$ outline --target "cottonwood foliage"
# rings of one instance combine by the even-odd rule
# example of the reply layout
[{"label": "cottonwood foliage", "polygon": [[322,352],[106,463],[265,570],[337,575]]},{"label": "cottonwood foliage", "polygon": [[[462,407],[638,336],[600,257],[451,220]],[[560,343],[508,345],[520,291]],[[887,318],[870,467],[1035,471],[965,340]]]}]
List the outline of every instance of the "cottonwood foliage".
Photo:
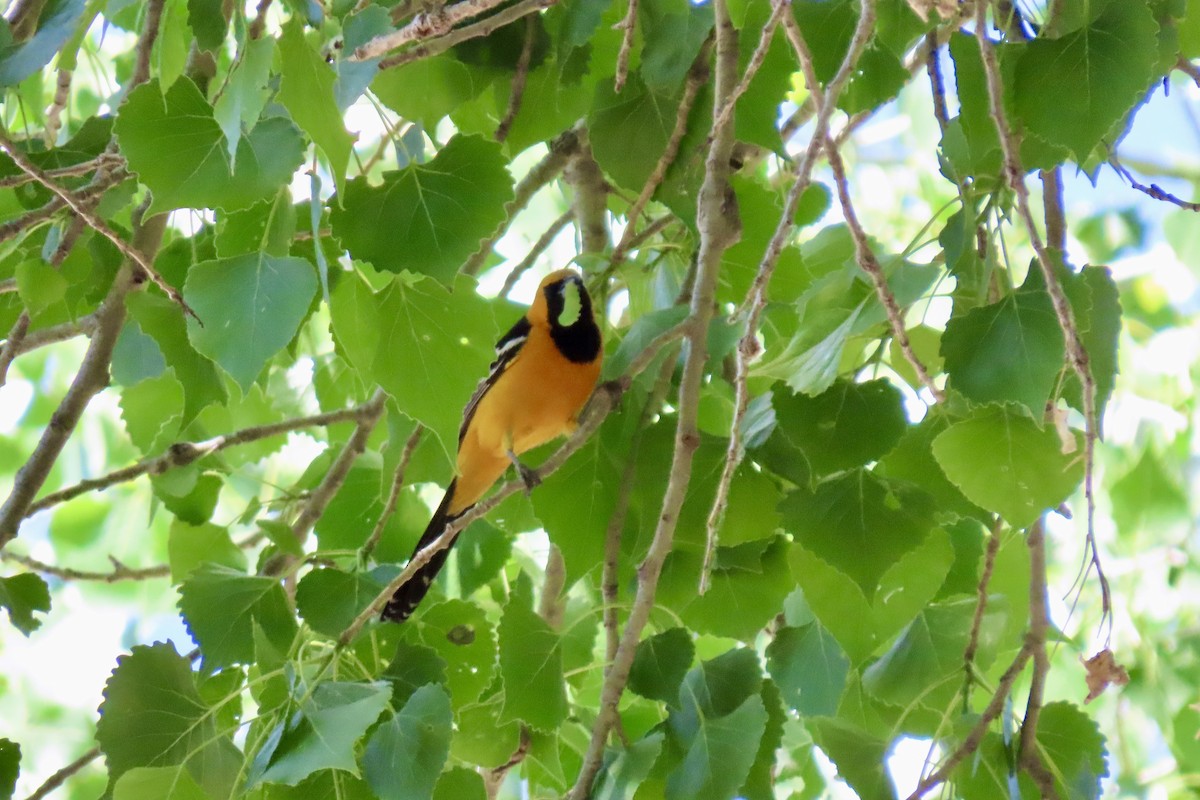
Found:
[{"label": "cottonwood foliage", "polygon": [[[556,797],[649,798],[818,797],[836,777],[866,799],[896,796],[885,758],[902,736],[932,741],[923,787],[970,799],[1024,796],[1095,797],[1112,764],[1104,732],[1086,711],[1080,655],[1091,656],[1094,627],[1071,626],[1053,652],[1063,679],[1046,692],[1047,591],[1040,519],[1066,504],[1086,519],[1080,491],[1116,376],[1122,293],[1106,268],[1068,262],[1054,184],[1064,171],[1104,172],[1150,90],[1200,50],[1200,12],[1182,0],[1070,0],[977,6],[881,0],[709,0],[412,3],[48,0],[14,3],[0,36],[6,153],[0,157],[0,374],[34,391],[0,462],[0,602],[12,627],[34,641],[55,620],[64,583],[125,603],[132,617],[161,611],[164,593],[191,635],[116,652],[93,729],[106,772],[87,766],[67,787],[131,799]],[[492,344],[522,309],[494,291],[529,253],[534,275],[560,264],[568,247],[605,316],[606,380],[625,380],[618,408],[531,494],[516,492],[464,532],[431,595],[407,624],[352,624],[399,572],[451,470],[460,409],[490,362]],[[885,114],[922,126],[920,197],[860,187],[855,129]],[[0,798],[33,763],[20,719],[0,722]],[[688,303],[711,266],[716,265],[712,321],[684,347],[664,333],[701,318]],[[656,590],[628,648],[614,649],[647,579]],[[1128,507],[1164,468],[1150,452],[1130,475]],[[848,177],[806,146],[827,129]],[[678,519],[662,516],[669,478],[687,479]],[[718,493],[728,496],[708,568],[709,517]],[[680,393],[685,358],[704,358],[702,383]],[[406,41],[363,58],[359,48],[400,29]],[[299,464],[294,446],[300,434],[327,447]],[[606,680],[619,699],[619,730],[601,704]],[[1094,570],[1077,590],[1094,609],[1101,591]],[[135,247],[157,274],[148,277],[113,241]],[[716,110],[732,125],[733,152],[713,129]],[[654,574],[637,569],[667,527]],[[716,237],[713,216],[737,220],[735,237]],[[56,564],[24,557],[48,538]],[[1028,221],[1015,182],[1035,193]],[[366,115],[384,134],[352,132]],[[676,433],[685,410],[698,428]]]}]

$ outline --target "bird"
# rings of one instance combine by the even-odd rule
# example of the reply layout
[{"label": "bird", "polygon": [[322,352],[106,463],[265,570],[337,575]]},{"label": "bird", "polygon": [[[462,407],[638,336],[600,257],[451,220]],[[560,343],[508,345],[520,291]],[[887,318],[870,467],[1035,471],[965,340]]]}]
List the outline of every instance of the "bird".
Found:
[{"label": "bird", "polygon": [[[537,480],[535,474],[518,460],[520,454],[576,429],[578,416],[596,386],[602,363],[602,337],[593,312],[591,300],[580,275],[571,269],[560,269],[545,276],[528,311],[497,341],[495,359],[465,407],[459,433],[455,475],[413,552],[413,556],[442,535],[448,525],[475,505],[512,464],[531,490]],[[449,545],[438,552],[395,592],[380,614],[384,621],[403,622],[416,610],[449,555]]]}]

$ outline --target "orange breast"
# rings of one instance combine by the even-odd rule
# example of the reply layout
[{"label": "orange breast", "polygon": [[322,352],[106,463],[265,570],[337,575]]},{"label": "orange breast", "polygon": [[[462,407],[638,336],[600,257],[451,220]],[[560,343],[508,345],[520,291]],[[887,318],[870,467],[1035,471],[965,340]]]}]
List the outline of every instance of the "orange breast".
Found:
[{"label": "orange breast", "polygon": [[535,330],[525,342],[520,352],[500,378],[481,399],[460,444],[458,458],[459,479],[450,513],[455,513],[475,503],[511,464],[505,452],[510,449],[520,454],[573,430],[579,412],[591,393],[599,375],[600,363],[574,364],[561,355],[547,332]]}]

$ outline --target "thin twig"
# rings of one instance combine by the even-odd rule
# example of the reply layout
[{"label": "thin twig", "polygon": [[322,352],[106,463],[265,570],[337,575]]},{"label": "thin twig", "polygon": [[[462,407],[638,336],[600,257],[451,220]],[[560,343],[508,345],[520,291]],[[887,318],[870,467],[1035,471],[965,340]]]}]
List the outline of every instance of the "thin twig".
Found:
[{"label": "thin twig", "polygon": [[150,74],[150,63],[152,50],[159,33],[165,0],[150,0],[146,7],[146,18],[136,48],[136,55],[135,68],[126,91],[130,91],[137,86],[147,81]]},{"label": "thin twig", "polygon": [[530,269],[537,260],[549,247],[566,226],[573,220],[575,212],[573,208],[563,212],[539,238],[534,244],[526,255],[508,274],[499,295],[506,298],[516,285],[522,275]]},{"label": "thin twig", "polygon": [[26,337],[31,318],[26,310],[22,310],[0,349],[0,387],[6,384],[7,372],[12,362],[19,353]]},{"label": "thin twig", "polygon": [[621,30],[623,34],[622,41],[617,58],[614,79],[614,91],[619,94],[627,81],[637,19],[638,0],[628,0],[628,5],[626,13],[622,20],[613,26],[613,30]]},{"label": "thin twig", "polygon": [[0,131],[0,148],[8,154],[20,169],[56,195],[94,230],[112,242],[123,255],[133,263],[169,297],[195,319],[200,320],[176,288],[166,283],[147,258],[118,235],[76,195],[66,190],[51,179],[24,154],[11,140],[5,132]]},{"label": "thin twig", "polygon": [[162,455],[145,459],[128,467],[111,472],[98,478],[88,479],[44,497],[29,507],[27,516],[91,491],[99,491],[120,483],[130,481],[147,474],[156,475],[190,464],[203,457],[217,453],[228,448],[305,428],[325,426],[358,419],[364,413],[365,405],[346,409],[245,428],[232,433],[193,443],[181,442],[173,444]]},{"label": "thin twig", "polygon": [[64,580],[89,581],[112,583],[128,580],[134,581],[166,576],[170,574],[170,566],[165,564],[141,568],[131,568],[110,555],[109,557],[114,569],[105,572],[81,570],[73,568],[51,565],[31,557],[0,550],[0,561],[18,563],[34,571]]},{"label": "thin twig", "polygon": [[1053,776],[1047,771],[1038,754],[1036,736],[1044,699],[1045,684],[1050,670],[1047,642],[1049,628],[1048,597],[1044,524],[1040,517],[1028,530],[1026,539],[1030,555],[1029,626],[1026,636],[1026,647],[1031,650],[1033,666],[1024,719],[1021,727],[1018,752],[1020,763],[1038,783],[1042,797],[1057,798]]},{"label": "thin twig", "polygon": [[683,93],[677,108],[674,126],[664,150],[638,196],[626,214],[627,223],[620,241],[614,249],[611,260],[614,266],[623,262],[631,247],[635,234],[638,218],[666,176],[667,171],[677,158],[680,146],[686,133],[688,120],[699,91],[709,80],[711,70],[708,63],[710,56],[710,39],[703,46],[688,71]]},{"label": "thin twig", "polygon": [[407,468],[413,454],[422,437],[425,426],[418,424],[406,442],[396,469],[394,473],[388,500],[371,534],[361,549],[360,560],[364,562],[370,557],[377,545],[388,522],[396,509],[401,491],[404,485]]},{"label": "thin twig", "polygon": [[907,800],[918,800],[934,788],[947,781],[955,768],[965,759],[975,753],[982,742],[990,725],[1002,712],[1015,682],[1033,654],[1027,642],[1001,677],[990,701],[975,724],[959,746],[944,760],[936,771],[921,779],[914,791],[908,796]]},{"label": "thin twig", "polygon": [[26,798],[26,800],[41,800],[58,788],[68,779],[79,772],[89,764],[101,756],[102,752],[99,746],[90,749],[78,758],[54,773]]},{"label": "thin twig", "polygon": [[[381,389],[377,389],[371,399],[363,406],[354,431],[318,485],[311,493],[290,527],[293,535],[298,542],[304,542],[308,535],[344,482],[357,458],[365,451],[367,441],[383,413],[388,395]],[[289,559],[281,554],[269,564],[264,566],[263,574],[281,574]]]},{"label": "thin twig", "polygon": [[700,595],[709,589],[719,538],[734,474],[744,455],[742,424],[749,405],[748,377],[750,364],[762,351],[757,337],[760,319],[767,303],[766,291],[784,247],[793,230],[796,211],[800,198],[811,182],[811,175],[840,93],[848,81],[873,31],[875,12],[874,1],[864,3],[849,49],[827,90],[823,91],[815,74],[811,53],[791,13],[783,15],[786,34],[796,53],[813,101],[818,109],[814,135],[797,166],[793,184],[786,198],[783,211],[739,312],[746,320],[746,330],[739,341],[735,356],[735,406],[724,464],[706,523],[706,546],[698,587]]},{"label": "thin twig", "polygon": [[772,12],[761,32],[758,44],[744,70],[742,78],[718,113],[714,125],[714,130],[723,127],[737,102],[746,91],[765,60],[770,48],[776,30],[784,13],[790,10],[791,4],[786,0],[774,0]]},{"label": "thin twig", "polygon": [[515,187],[513,199],[505,204],[505,218],[488,237],[481,241],[477,250],[464,264],[460,271],[469,275],[477,274],[501,237],[511,224],[516,215],[527,206],[535,194],[559,175],[578,151],[580,146],[580,129],[569,129],[551,141],[547,155],[532,168]]},{"label": "thin twig", "polygon": [[518,59],[512,80],[509,100],[506,112],[495,133],[495,139],[499,142],[504,142],[521,108],[531,60],[536,29],[534,17],[530,16],[526,18],[526,31],[521,53]]},{"label": "thin twig", "polygon": [[[671,549],[677,523],[691,477],[694,455],[701,442],[697,422],[701,386],[705,369],[707,331],[714,312],[714,296],[722,256],[729,247],[741,238],[741,225],[734,192],[730,182],[730,156],[734,143],[732,114],[723,127],[716,129],[705,163],[705,178],[698,197],[697,225],[700,235],[694,290],[690,299],[690,313],[684,323],[688,345],[678,397],[677,422],[672,463],[654,536],[646,555],[638,568],[638,587],[616,653],[603,682],[599,710],[577,779],[568,795],[571,800],[584,800],[601,765],[607,736],[618,720],[618,705],[628,680],[636,648],[653,607],[662,567]],[[731,20],[726,0],[714,0],[716,63],[713,108],[713,120],[736,86],[738,70],[737,32]]]},{"label": "thin twig", "polygon": [[[54,179],[80,176],[85,175],[95,170],[102,165],[115,162],[122,164],[125,162],[118,156],[114,156],[107,151],[94,158],[76,164],[44,171],[47,176]],[[24,173],[19,175],[7,176],[0,179],[0,188],[11,188],[34,182],[35,178]]]},{"label": "thin twig", "polygon": [[1110,163],[1120,175],[1130,182],[1131,187],[1160,202],[1167,202],[1189,211],[1200,212],[1200,204],[1183,200],[1171,193],[1164,190],[1156,184],[1145,185],[1138,181],[1126,167],[1113,155],[1110,159]]},{"label": "thin twig", "polygon": [[1184,73],[1191,78],[1198,88],[1200,85],[1200,69],[1188,59],[1181,57],[1176,63],[1175,68]]},{"label": "thin twig", "polygon": [[841,154],[831,140],[827,140],[826,154],[832,170],[839,200],[847,224],[855,243],[856,259],[863,270],[870,277],[878,299],[885,310],[892,333],[902,352],[921,382],[937,402],[944,402],[944,393],[934,382],[928,370],[912,348],[903,316],[895,297],[887,283],[887,279],[853,207],[849,192],[849,184]]},{"label": "thin twig", "polygon": [[272,3],[272,0],[259,0],[256,10],[255,17],[249,26],[248,33],[250,39],[255,40],[260,39],[265,29],[267,12]]},{"label": "thin twig", "polygon": [[989,535],[980,577],[976,588],[977,600],[967,644],[964,650],[963,657],[965,674],[963,695],[964,711],[969,711],[970,692],[975,673],[974,664],[982,623],[986,612],[988,599],[988,589],[993,572],[1000,545],[1000,533],[1002,521],[998,517]]},{"label": "thin twig", "polygon": [[1060,252],[1066,252],[1066,227],[1064,209],[1063,186],[1061,176],[1061,167],[1057,166],[1052,169],[1040,171],[1039,175],[1043,186],[1044,219],[1046,230],[1048,246],[1056,249]]},{"label": "thin twig", "polygon": [[421,45],[384,59],[379,64],[379,69],[386,69],[413,62],[439,54],[466,40],[490,35],[494,31],[528,15],[537,13],[555,4],[559,0],[523,0],[478,22],[454,30],[448,34],[439,38],[427,40]]},{"label": "thin twig", "polygon": [[1087,507],[1087,542],[1100,586],[1102,598],[1102,620],[1108,621],[1110,637],[1112,614],[1111,589],[1101,563],[1095,535],[1094,459],[1098,428],[1096,401],[1096,384],[1091,372],[1089,355],[1079,333],[1070,304],[1062,287],[1055,265],[1040,235],[1031,207],[1028,190],[1024,180],[1025,172],[1020,160],[1020,143],[1018,135],[1009,123],[1004,105],[1000,70],[994,45],[987,35],[987,3],[978,3],[975,14],[975,36],[980,48],[989,96],[990,114],[997,129],[1003,155],[1007,179],[1016,197],[1018,210],[1041,269],[1057,320],[1063,332],[1067,358],[1080,383],[1085,424],[1084,439],[1084,491]]},{"label": "thin twig", "polygon": [[460,23],[479,16],[502,4],[503,0],[464,0],[448,7],[439,5],[435,10],[425,13],[418,13],[410,23],[401,29],[376,37],[356,49],[350,59],[356,61],[367,60],[381,56],[411,42],[433,39],[447,35]]}]

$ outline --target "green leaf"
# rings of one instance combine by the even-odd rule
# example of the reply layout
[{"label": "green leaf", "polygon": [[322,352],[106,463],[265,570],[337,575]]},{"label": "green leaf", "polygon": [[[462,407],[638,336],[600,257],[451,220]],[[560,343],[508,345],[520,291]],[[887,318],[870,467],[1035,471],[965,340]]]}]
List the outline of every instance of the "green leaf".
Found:
[{"label": "green leaf", "polygon": [[348,183],[331,215],[333,231],[354,258],[370,262],[378,269],[394,272],[406,270],[428,274],[448,286],[464,261],[477,249],[480,240],[505,219],[504,206],[513,196],[512,179],[507,170],[500,145],[477,136],[456,135],[426,164],[412,164],[402,170],[385,173],[382,183],[374,187],[361,175]]},{"label": "green leaf", "polygon": [[500,721],[520,719],[538,730],[552,730],[562,723],[568,712],[563,674],[561,640],[557,633],[523,601],[519,594],[515,593],[505,608],[499,627],[499,655],[500,673],[504,687],[504,703]]},{"label": "green leaf", "polygon": [[928,496],[902,484],[891,484],[862,469],[828,479],[811,492],[799,489],[789,494],[780,507],[786,526],[802,545],[855,580],[867,598],[873,597],[880,579],[903,555],[920,544],[933,526],[933,507]]},{"label": "green leaf", "polygon": [[183,765],[166,767],[137,767],[126,772],[116,781],[112,791],[112,800],[145,800],[150,797],[160,800],[210,800],[210,796],[206,793]]},{"label": "green leaf", "polygon": [[[449,54],[440,54],[429,58],[381,71],[373,78],[371,89],[384,104],[405,119],[421,122],[432,131],[438,121],[479,94],[483,87],[475,82],[467,66]],[[417,86],[421,87],[419,92],[412,89]]]},{"label": "green leaf", "polygon": [[[1088,355],[1088,363],[1095,386],[1095,407],[1098,420],[1103,420],[1105,407],[1112,393],[1118,368],[1118,347],[1122,323],[1122,311],[1118,289],[1110,271],[1104,267],[1086,267],[1064,284],[1064,289],[1070,302],[1080,337]],[[1077,377],[1072,370],[1068,375],[1067,397],[1073,406],[1082,411],[1083,405]]]},{"label": "green leaf", "polygon": [[43,623],[34,617],[35,612],[48,612],[52,605],[48,586],[41,577],[33,573],[24,573],[6,578],[0,578],[0,607],[7,610],[11,623],[27,637]]},{"label": "green leaf", "polygon": [[482,776],[475,771],[462,767],[454,767],[440,774],[433,795],[433,800],[488,800]]},{"label": "green leaf", "polygon": [[877,634],[881,640],[889,639],[914,617],[937,595],[956,556],[948,534],[940,529],[934,529],[920,546],[906,554],[882,576],[874,601],[874,617]]},{"label": "green leaf", "polygon": [[833,715],[836,711],[849,672],[850,662],[832,635],[817,621],[801,627],[781,627],[766,650],[767,670],[782,692],[788,705],[803,716]]},{"label": "green leaf", "polygon": [[1025,284],[1021,289],[993,304],[972,309],[947,323],[941,349],[949,379],[948,385],[976,402],[1011,401],[1022,403],[1034,414],[1042,413],[1064,363],[1063,335],[1040,272],[1032,267]]},{"label": "green leaf", "polygon": [[19,773],[19,767],[21,756],[21,749],[19,744],[5,738],[0,738],[0,800],[11,800]]},{"label": "green leaf", "polygon": [[77,25],[85,10],[85,0],[50,0],[43,4],[32,8],[40,8],[35,31],[28,39],[20,43],[13,42],[6,21],[4,25],[6,35],[0,43],[0,86],[15,86],[47,65],[66,42]]},{"label": "green leaf", "polygon": [[788,719],[779,689],[771,679],[764,679],[760,693],[767,715],[767,720],[754,761],[742,786],[738,792],[738,796],[747,800],[775,800],[775,785],[778,772],[776,755],[783,742],[785,726]]},{"label": "green leaf", "polygon": [[957,514],[961,516],[989,519],[988,513],[969,501],[962,493],[946,476],[933,454],[932,443],[951,423],[949,415],[936,408],[930,411],[921,422],[914,426],[910,426],[894,448],[880,460],[876,472],[896,480],[909,482],[928,493],[934,500],[940,510]]},{"label": "green leaf", "polygon": [[194,525],[201,525],[209,521],[216,507],[220,491],[226,482],[223,476],[212,473],[205,473],[199,475],[190,490],[184,494],[176,495],[162,488],[159,482],[152,480],[155,486],[155,496],[163,501],[164,506],[181,521]]},{"label": "green leaf", "polygon": [[706,720],[728,715],[743,705],[745,700],[760,693],[762,674],[757,656],[753,650],[743,647],[730,650],[689,670],[680,688],[677,706],[671,709],[670,726],[677,737],[690,741]]},{"label": "green leaf", "polygon": [[275,782],[295,785],[316,771],[324,769],[340,769],[359,776],[355,755],[355,745],[385,709],[391,696],[391,688],[387,682],[355,683],[330,681],[318,684],[293,718],[281,726],[258,754],[250,771],[249,784],[254,785],[260,782]]},{"label": "green leaf", "polygon": [[392,706],[402,706],[420,688],[429,684],[446,684],[447,663],[432,648],[400,641],[392,660],[380,677],[391,682],[393,689]]},{"label": "green leaf", "polygon": [[204,51],[216,51],[223,43],[227,32],[228,24],[227,18],[222,12],[223,0],[188,0],[188,24],[194,34],[197,45]]},{"label": "green leaf", "polygon": [[648,776],[662,749],[665,736],[662,732],[654,732],[624,748],[616,751],[602,773],[598,787],[594,793],[595,800],[632,800],[639,786]]},{"label": "green leaf", "polygon": [[422,608],[416,617],[419,641],[436,652],[446,665],[446,685],[456,710],[475,701],[491,682],[496,666],[496,632],[479,606],[460,600],[450,600]]},{"label": "green leaf", "polygon": [[1121,133],[1117,126],[1142,97],[1155,77],[1152,69],[1157,59],[1157,26],[1147,3],[1110,0],[1092,4],[1104,10],[1087,26],[1056,39],[1038,37],[1022,50],[1016,64],[1012,92],[1016,113],[1030,131],[1048,141],[1067,146],[1082,165],[1096,146],[1107,138]]},{"label": "green leaf", "polygon": [[697,5],[681,0],[654,0],[638,5],[637,9],[644,38],[640,68],[640,73],[647,87],[654,91],[671,91],[680,86],[713,26],[714,17],[712,7],[707,5]]},{"label": "green leaf", "polygon": [[615,92],[611,81],[599,81],[588,119],[589,138],[594,157],[606,174],[619,186],[634,193],[639,192],[651,174],[663,152],[674,128],[679,98],[677,90],[657,91],[648,88],[638,76],[632,75],[619,94]]},{"label": "green leaf", "polygon": [[236,159],[243,129],[251,130],[257,122],[265,106],[270,93],[268,85],[275,42],[270,36],[246,41],[232,70],[224,90],[214,103],[213,115],[226,139],[226,151],[230,159]]},{"label": "green leaf", "polygon": [[349,573],[330,568],[312,570],[302,578],[296,588],[296,606],[301,617],[317,632],[332,637],[338,637],[350,624],[382,591],[385,585],[362,573]]},{"label": "green leaf", "polygon": [[779,384],[772,391],[772,403],[777,419],[774,435],[781,439],[780,447],[800,453],[818,477],[864,465],[880,458],[890,451],[907,428],[902,395],[888,380],[878,379],[863,383],[839,380],[818,396],[795,395]]},{"label": "green leaf", "polygon": [[765,729],[768,715],[760,695],[754,693],[733,711],[717,718],[706,718],[702,720],[695,734],[681,742],[687,749],[682,762],[668,778],[665,797],[669,800],[682,800],[686,798],[702,798],[706,800],[729,800],[734,797],[748,774],[757,753],[759,743]]},{"label": "green leaf", "polygon": [[284,27],[277,44],[281,63],[278,101],[287,109],[293,119],[325,154],[339,190],[344,189],[344,180],[355,138],[346,131],[334,94],[335,73],[305,39],[303,24],[294,16]]},{"label": "green leaf", "polygon": [[224,566],[209,563],[202,565],[191,573],[181,586],[179,605],[189,632],[200,646],[205,667],[210,670],[254,661],[254,624],[261,626],[271,643],[279,650],[287,653],[296,631],[296,625],[279,581],[274,577],[250,576]]},{"label": "green leaf", "polygon": [[173,369],[125,388],[120,397],[121,416],[128,436],[135,446],[145,454],[159,453],[178,435],[185,405],[184,386],[176,379]]},{"label": "green leaf", "polygon": [[874,651],[877,641],[873,625],[865,625],[863,621],[872,619],[873,610],[862,590],[850,577],[802,546],[797,545],[792,548],[790,559],[792,570],[804,594],[804,599],[823,627],[831,633],[855,665],[860,663]]},{"label": "green leaf", "polygon": [[125,301],[133,319],[137,321],[143,331],[157,343],[168,367],[174,370],[175,377],[183,385],[184,399],[182,425],[188,425],[201,410],[213,403],[224,403],[228,397],[221,375],[212,361],[197,352],[189,342],[186,324],[178,306],[166,298],[146,292],[130,293]]},{"label": "green leaf", "polygon": [[808,724],[814,740],[837,767],[838,776],[848,784],[862,800],[894,800],[895,792],[885,767],[885,759],[890,748],[890,742],[878,738],[853,724],[838,718],[821,717],[811,720]]},{"label": "green leaf", "polygon": [[1059,796],[1065,800],[1090,800],[1101,795],[1101,779],[1109,775],[1105,737],[1100,733],[1097,723],[1075,705],[1064,701],[1046,703],[1039,718],[1036,739],[1048,768],[1056,778],[1055,783]]},{"label": "green leaf", "polygon": [[691,664],[695,649],[688,629],[676,627],[642,640],[638,645],[630,671],[628,684],[631,691],[649,699],[672,702],[678,695],[680,685]]},{"label": "green leaf", "polygon": [[168,538],[168,550],[172,583],[182,583],[193,570],[206,563],[216,564],[241,572],[245,570],[247,563],[245,552],[234,544],[227,528],[207,523],[192,525],[176,520],[171,526]]},{"label": "green leaf", "polygon": [[[900,706],[921,703],[933,709],[942,709],[942,703],[951,701],[961,686],[964,653],[975,612],[976,600],[971,598],[953,600],[926,606],[882,657],[864,671],[862,681],[864,689],[884,702]],[[990,603],[981,624],[976,661],[978,668],[986,669],[994,657],[1003,631],[1005,609],[995,603]]]},{"label": "green leaf", "polygon": [[512,540],[507,534],[483,520],[478,520],[460,534],[454,545],[458,583],[462,596],[468,596],[491,581],[507,562],[512,550]]},{"label": "green leaf", "polygon": [[129,165],[154,194],[150,213],[179,208],[218,208],[229,210],[244,208],[275,194],[292,176],[303,160],[304,142],[299,130],[284,117],[262,119],[238,144],[235,160],[230,157],[226,139],[210,105],[189,78],[180,78],[163,94],[156,78],[132,90],[121,105],[114,130]]},{"label": "green leaf", "polygon": [[453,719],[449,698],[441,688],[431,685],[420,688],[410,697],[401,710],[377,728],[368,741],[363,759],[363,769],[368,782],[379,796],[421,800],[432,797],[440,773],[449,753]]},{"label": "green leaf", "polygon": [[1064,453],[1062,443],[1053,428],[1039,428],[1030,418],[1008,406],[991,405],[979,409],[971,417],[953,424],[934,439],[932,452],[948,478],[960,488],[969,500],[1002,516],[1014,527],[1025,527],[1033,523],[1046,509],[1055,508],[1066,499],[1082,479],[1083,465],[1078,444],[1072,453]]},{"label": "green leaf", "polygon": [[204,324],[189,316],[187,323],[189,339],[197,351],[212,359],[230,374],[246,393],[268,360],[290,342],[307,314],[317,288],[316,274],[311,264],[303,259],[254,253],[235,257],[202,262],[190,268],[183,295]]},{"label": "green leaf", "polygon": [[1134,536],[1140,528],[1158,528],[1166,524],[1183,521],[1189,517],[1188,496],[1181,487],[1179,478],[1167,471],[1162,459],[1157,455],[1152,447],[1147,447],[1135,465],[1113,483],[1109,492],[1112,505],[1112,518],[1122,536]]},{"label": "green leaf", "polygon": [[[243,759],[228,737],[218,733],[213,712],[202,700],[196,688],[190,662],[178,654],[172,644],[158,643],[152,646],[136,645],[129,654],[118,657],[116,668],[106,683],[95,736],[106,759],[110,781],[116,781],[129,771],[139,767],[165,767],[183,765],[209,796],[228,796]],[[134,786],[145,782],[160,786],[161,774],[144,773],[133,780]]]},{"label": "green leaf", "polygon": [[[345,348],[352,363],[363,373],[371,376],[398,401],[401,412],[426,425],[435,433],[448,453],[455,451],[462,410],[480,379],[486,375],[498,334],[489,304],[475,293],[464,278],[452,294],[434,280],[402,275],[373,296],[359,280],[342,279],[332,295],[333,332]],[[454,369],[442,368],[448,364],[456,365]]]}]

